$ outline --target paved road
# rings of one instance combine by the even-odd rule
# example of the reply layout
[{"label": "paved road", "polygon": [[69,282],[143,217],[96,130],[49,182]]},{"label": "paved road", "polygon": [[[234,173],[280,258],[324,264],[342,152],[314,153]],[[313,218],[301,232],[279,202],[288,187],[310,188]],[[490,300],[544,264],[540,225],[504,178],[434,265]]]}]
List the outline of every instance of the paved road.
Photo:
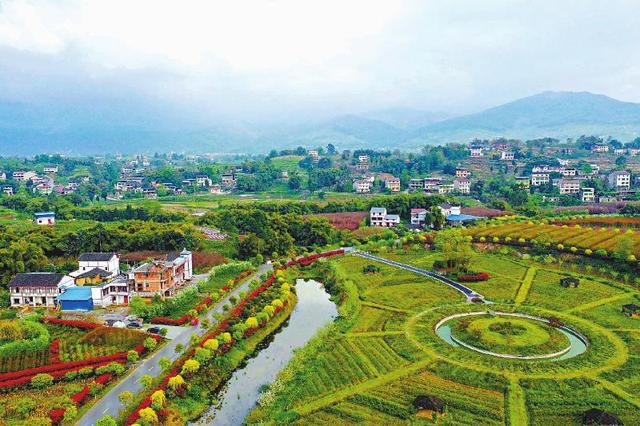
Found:
[{"label": "paved road", "polygon": [[[137,395],[143,389],[138,380],[146,373],[154,377],[158,376],[162,371],[158,363],[163,356],[173,361],[181,354],[175,353],[175,347],[180,343],[186,348],[189,344],[192,333],[203,335],[207,330],[200,325],[195,326],[181,327],[182,331],[175,334],[171,340],[149,358],[145,359],[126,377],[115,386],[88,411],[76,424],[82,426],[93,426],[100,417],[107,415],[117,418],[121,405],[118,400],[118,395],[124,391],[130,391]],[[247,290],[251,281],[271,269],[271,265],[265,265],[259,267],[255,274],[247,278],[235,289],[219,302],[208,312],[207,317],[211,320],[211,324],[215,324],[214,313],[223,313],[223,305],[227,303],[231,296],[237,296],[242,290]],[[201,280],[206,278],[204,274],[197,277]]]},{"label": "paved road", "polygon": [[353,253],[358,256],[389,265],[401,268],[415,273],[433,278],[446,284],[458,291],[462,293],[468,298],[479,298],[484,299],[484,296],[461,284],[455,281],[445,277],[437,273],[398,262],[362,252],[357,251]]}]

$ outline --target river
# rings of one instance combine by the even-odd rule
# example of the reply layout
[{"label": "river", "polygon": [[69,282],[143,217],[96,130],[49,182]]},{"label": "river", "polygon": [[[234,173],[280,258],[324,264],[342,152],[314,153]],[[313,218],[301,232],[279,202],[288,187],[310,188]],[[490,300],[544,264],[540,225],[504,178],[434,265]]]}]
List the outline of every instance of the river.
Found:
[{"label": "river", "polygon": [[329,299],[329,295],[324,289],[321,282],[298,280],[296,284],[297,303],[287,323],[273,336],[268,346],[259,351],[255,357],[249,359],[244,366],[234,372],[219,396],[220,400],[219,404],[210,408],[195,425],[217,425],[224,426],[241,425],[244,419],[255,405],[259,397],[261,386],[272,382],[280,371],[285,367],[292,357],[295,349],[303,346],[322,328],[334,319],[337,315],[336,305]]}]

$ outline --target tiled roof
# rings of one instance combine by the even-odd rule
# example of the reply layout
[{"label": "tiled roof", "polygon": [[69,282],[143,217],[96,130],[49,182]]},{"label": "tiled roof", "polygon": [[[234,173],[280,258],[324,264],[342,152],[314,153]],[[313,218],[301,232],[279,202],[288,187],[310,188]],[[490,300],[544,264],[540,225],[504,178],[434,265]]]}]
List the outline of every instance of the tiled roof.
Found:
[{"label": "tiled roof", "polygon": [[90,261],[94,262],[97,261],[101,261],[105,262],[110,260],[115,254],[116,253],[89,252],[91,253],[82,253],[79,258],[79,261]]},{"label": "tiled roof", "polygon": [[65,276],[64,274],[43,272],[35,272],[33,273],[19,273],[9,282],[9,286],[14,286],[21,287],[19,286],[36,287],[56,287]]}]

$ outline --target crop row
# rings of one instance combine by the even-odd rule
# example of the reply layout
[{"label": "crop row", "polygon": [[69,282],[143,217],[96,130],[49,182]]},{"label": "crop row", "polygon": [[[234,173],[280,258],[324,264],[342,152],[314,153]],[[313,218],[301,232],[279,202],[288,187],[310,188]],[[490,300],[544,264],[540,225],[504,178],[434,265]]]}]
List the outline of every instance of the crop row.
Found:
[{"label": "crop row", "polygon": [[496,237],[498,242],[529,243],[533,240],[562,246],[567,248],[574,247],[584,250],[605,250],[609,254],[616,250],[623,238],[628,238],[633,246],[633,253],[636,257],[640,257],[640,233],[629,232],[625,233],[611,229],[602,228],[598,230],[589,228],[558,226],[543,224],[530,224],[512,223],[503,225],[473,228],[465,232],[477,239],[485,238],[489,243]]},{"label": "crop row", "polygon": [[396,369],[406,364],[406,361],[397,354],[382,338],[377,337],[375,338],[363,338],[349,339],[348,341],[352,347],[356,349],[355,353],[360,357],[368,359],[369,362],[374,365],[379,375]]}]

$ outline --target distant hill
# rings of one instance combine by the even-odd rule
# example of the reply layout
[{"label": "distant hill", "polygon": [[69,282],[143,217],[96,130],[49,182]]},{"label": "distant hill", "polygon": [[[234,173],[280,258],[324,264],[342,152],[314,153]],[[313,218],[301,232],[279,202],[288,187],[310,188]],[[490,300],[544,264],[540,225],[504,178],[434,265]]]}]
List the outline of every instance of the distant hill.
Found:
[{"label": "distant hill", "polygon": [[342,115],[329,120],[299,124],[279,123],[259,126],[241,122],[211,122],[164,104],[149,104],[124,101],[69,106],[45,105],[37,106],[19,103],[0,103],[0,155],[30,155],[43,152],[57,152],[71,154],[157,152],[242,152],[265,153],[272,149],[300,146],[315,147],[332,143],[340,149],[369,148],[381,149],[416,148],[429,144],[467,142],[473,138],[509,137],[527,139],[547,136],[560,138],[575,137],[585,134],[617,137],[624,142],[640,136],[640,104],[620,101],[605,96],[582,92],[545,92],[472,114],[448,119],[444,114],[397,108],[355,115]]},{"label": "distant hill", "polygon": [[504,104],[478,113],[446,120],[425,126],[413,132],[404,145],[421,145],[425,143],[436,143],[462,141],[475,137],[498,137],[531,138],[549,136],[562,138],[578,136],[582,134],[609,135],[625,140],[640,136],[640,104],[619,101],[603,95],[598,95],[586,92],[544,92],[539,94]]}]

